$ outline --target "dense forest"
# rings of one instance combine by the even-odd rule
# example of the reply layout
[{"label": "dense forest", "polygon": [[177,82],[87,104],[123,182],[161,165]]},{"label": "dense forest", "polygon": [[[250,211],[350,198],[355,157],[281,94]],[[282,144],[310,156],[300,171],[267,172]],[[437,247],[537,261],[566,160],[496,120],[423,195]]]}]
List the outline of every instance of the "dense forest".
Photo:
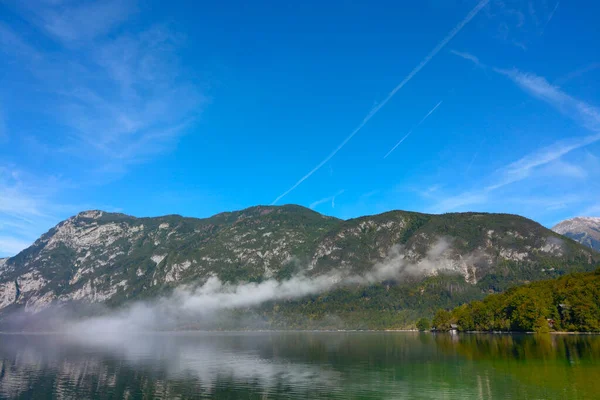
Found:
[{"label": "dense forest", "polygon": [[[600,332],[600,268],[594,272],[568,274],[557,279],[540,281],[512,288],[501,294],[492,294],[481,300],[464,304],[450,311],[442,309],[435,314],[431,325],[437,330],[446,331],[454,328],[461,331],[519,331],[543,333],[553,331],[586,332]],[[424,330],[427,326],[426,321],[420,321],[420,328]]]}]

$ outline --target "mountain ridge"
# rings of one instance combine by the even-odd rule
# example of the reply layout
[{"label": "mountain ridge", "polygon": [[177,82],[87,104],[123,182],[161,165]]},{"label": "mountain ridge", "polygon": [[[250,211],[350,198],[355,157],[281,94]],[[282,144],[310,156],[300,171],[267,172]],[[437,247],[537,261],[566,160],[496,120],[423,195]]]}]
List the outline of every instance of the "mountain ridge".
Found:
[{"label": "mountain ridge", "polygon": [[[179,285],[200,285],[212,276],[233,284],[240,282],[260,282],[266,279],[284,280],[299,274],[311,277],[336,271],[361,276],[373,270],[374,265],[408,263],[424,276],[397,279],[385,293],[379,291],[381,284],[372,285],[377,299],[386,298],[386,313],[396,309],[416,290],[423,290],[419,296],[432,296],[436,299],[407,304],[401,310],[419,309],[422,314],[435,309],[431,301],[452,303],[480,296],[489,291],[500,291],[513,284],[552,277],[575,270],[590,270],[599,260],[598,254],[526,218],[509,214],[470,213],[428,214],[397,210],[345,220],[327,216],[301,206],[256,206],[241,210],[216,214],[202,219],[172,215],[157,217],[138,217],[95,210],[84,211],[59,223],[21,253],[4,261],[0,271],[0,313],[20,309],[37,312],[53,304],[84,303],[100,303],[117,306],[133,301],[166,295]],[[352,293],[360,298],[347,300],[368,308],[354,286],[337,291],[340,298]],[[443,241],[442,251],[432,263],[425,264],[431,251]],[[320,304],[325,312],[334,312],[331,305],[316,297],[311,304]],[[284,308],[296,307],[307,309],[302,299],[285,303]],[[429,285],[434,282],[441,282],[441,286]],[[449,273],[455,278],[444,278]]]}]

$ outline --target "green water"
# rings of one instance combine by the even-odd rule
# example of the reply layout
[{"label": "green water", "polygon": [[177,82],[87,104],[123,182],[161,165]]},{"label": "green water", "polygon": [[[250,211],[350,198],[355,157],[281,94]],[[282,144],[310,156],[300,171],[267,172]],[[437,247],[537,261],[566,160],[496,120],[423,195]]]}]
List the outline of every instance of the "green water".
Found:
[{"label": "green water", "polygon": [[470,335],[425,334],[392,332],[272,332],[268,333],[187,333],[147,335],[125,338],[72,338],[56,335],[0,335],[0,398],[64,398],[68,399],[179,398],[252,399],[308,398],[355,399],[600,399],[600,336]]}]

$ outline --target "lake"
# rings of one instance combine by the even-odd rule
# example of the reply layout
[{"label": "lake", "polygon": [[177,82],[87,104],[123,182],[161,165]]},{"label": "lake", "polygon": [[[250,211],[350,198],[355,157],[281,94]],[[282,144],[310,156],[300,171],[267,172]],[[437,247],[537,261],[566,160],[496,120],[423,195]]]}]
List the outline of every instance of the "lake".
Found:
[{"label": "lake", "polygon": [[155,398],[268,399],[296,398],[363,399],[596,399],[600,397],[600,336],[553,335],[549,336],[522,335],[462,334],[455,335],[408,332],[281,332],[195,333],[154,334],[116,338],[76,338],[57,335],[0,334],[0,398],[129,399]]}]

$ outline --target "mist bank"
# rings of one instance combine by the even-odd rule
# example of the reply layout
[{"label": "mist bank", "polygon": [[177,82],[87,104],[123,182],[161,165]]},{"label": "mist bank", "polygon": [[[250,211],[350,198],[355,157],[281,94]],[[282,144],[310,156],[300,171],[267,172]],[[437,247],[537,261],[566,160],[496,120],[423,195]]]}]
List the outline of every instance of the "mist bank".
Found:
[{"label": "mist bank", "polygon": [[[32,326],[37,329],[66,332],[79,337],[105,339],[122,335],[142,332],[187,329],[213,329],[224,326],[232,328],[240,327],[260,329],[266,328],[254,310],[265,303],[281,301],[288,302],[345,288],[353,288],[389,282],[393,283],[416,280],[446,272],[452,272],[454,264],[451,257],[451,240],[443,238],[434,243],[420,260],[412,261],[407,258],[405,249],[401,246],[393,246],[384,260],[375,264],[366,272],[359,274],[337,269],[310,277],[308,268],[288,279],[279,280],[272,278],[257,282],[246,282],[235,284],[224,282],[216,276],[211,276],[198,286],[184,285],[177,287],[171,294],[147,301],[139,301],[118,309],[111,309],[96,305],[84,305],[66,308],[52,307],[36,315],[20,313],[13,317],[13,322],[21,318],[21,326]],[[336,325],[336,315],[327,315],[326,326]]]},{"label": "mist bank", "polygon": [[450,247],[450,241],[444,238],[437,241],[420,261],[414,262],[408,260],[401,246],[394,246],[383,262],[375,263],[371,269],[363,274],[354,274],[338,269],[317,276],[309,276],[304,272],[283,280],[269,279],[257,283],[251,282],[235,284],[225,283],[215,276],[210,277],[199,287],[183,286],[176,288],[172,294],[153,301],[137,302],[123,309],[100,316],[77,321],[65,321],[65,331],[85,336],[100,334],[116,334],[126,332],[142,332],[173,329],[192,323],[199,329],[208,328],[214,325],[214,321],[223,318],[227,311],[252,308],[271,301],[290,300],[300,299],[310,295],[316,295],[328,292],[337,288],[375,284],[388,280],[400,281],[407,278],[435,274],[450,267],[447,251]]}]

